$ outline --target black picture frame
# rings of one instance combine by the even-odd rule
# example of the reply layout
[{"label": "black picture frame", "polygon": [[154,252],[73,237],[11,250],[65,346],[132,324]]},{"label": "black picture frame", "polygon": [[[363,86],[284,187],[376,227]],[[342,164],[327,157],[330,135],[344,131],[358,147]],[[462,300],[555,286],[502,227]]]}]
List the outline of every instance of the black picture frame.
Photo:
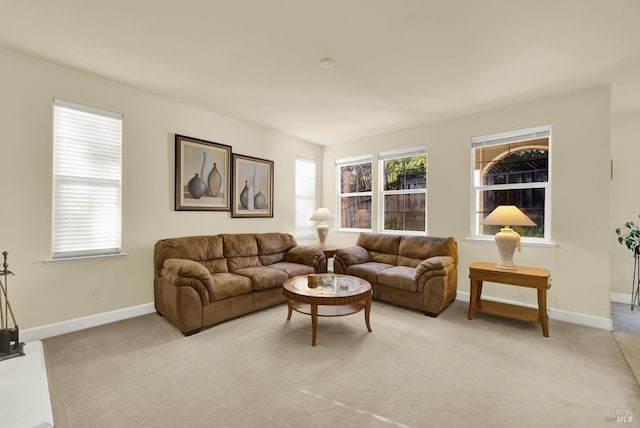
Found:
[{"label": "black picture frame", "polygon": [[231,173],[232,167],[231,158],[232,150],[231,146],[182,135],[175,134],[175,211],[230,211],[231,205]]},{"label": "black picture frame", "polygon": [[274,161],[233,153],[233,178],[232,217],[237,218],[248,218],[273,217],[274,185]]}]

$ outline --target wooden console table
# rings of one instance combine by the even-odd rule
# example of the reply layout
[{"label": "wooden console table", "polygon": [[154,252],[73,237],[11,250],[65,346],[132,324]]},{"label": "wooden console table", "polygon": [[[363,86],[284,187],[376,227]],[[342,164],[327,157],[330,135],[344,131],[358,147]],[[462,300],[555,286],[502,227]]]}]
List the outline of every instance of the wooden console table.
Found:
[{"label": "wooden console table", "polygon": [[[550,288],[550,272],[546,269],[530,267],[521,267],[511,270],[497,268],[495,263],[475,262],[470,265],[469,274],[471,291],[468,315],[468,319],[472,320],[475,311],[529,322],[540,323],[544,337],[549,337],[546,295],[547,289]],[[537,288],[538,309],[522,306],[491,301],[481,299],[483,281],[533,288]]]}]

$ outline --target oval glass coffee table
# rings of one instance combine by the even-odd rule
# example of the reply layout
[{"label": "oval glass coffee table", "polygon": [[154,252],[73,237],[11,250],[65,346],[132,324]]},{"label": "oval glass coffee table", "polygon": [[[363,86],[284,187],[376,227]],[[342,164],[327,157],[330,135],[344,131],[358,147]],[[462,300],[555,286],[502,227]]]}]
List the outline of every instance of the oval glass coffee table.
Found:
[{"label": "oval glass coffee table", "polygon": [[359,312],[364,309],[365,321],[368,331],[372,332],[369,319],[372,299],[372,291],[370,283],[363,279],[349,275],[335,274],[317,274],[297,276],[286,280],[283,284],[283,294],[288,300],[288,312],[287,321],[291,320],[292,310],[312,316],[312,346],[316,345],[318,317],[330,317],[350,315]]}]

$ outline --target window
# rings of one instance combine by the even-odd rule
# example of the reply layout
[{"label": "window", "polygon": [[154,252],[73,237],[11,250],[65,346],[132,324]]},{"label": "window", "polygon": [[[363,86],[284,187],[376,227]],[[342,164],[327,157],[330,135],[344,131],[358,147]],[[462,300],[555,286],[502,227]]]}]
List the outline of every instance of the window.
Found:
[{"label": "window", "polygon": [[316,174],[316,163],[312,160],[297,158],[295,161],[295,231],[296,238],[300,239],[313,238],[315,235],[315,230],[313,222],[308,219],[314,214],[315,204]]},{"label": "window", "polygon": [[339,189],[339,200],[338,221],[341,229],[362,229],[371,230],[372,196],[372,164],[371,157],[357,159],[345,160],[340,160],[336,162],[337,166]]},{"label": "window", "polygon": [[481,237],[495,234],[501,227],[483,225],[482,220],[499,205],[515,205],[536,223],[536,227],[513,227],[523,238],[523,242],[550,241],[550,203],[551,199],[550,154],[551,126],[542,126],[472,138],[473,178],[472,229],[474,236]]},{"label": "window", "polygon": [[386,231],[405,231],[426,232],[426,198],[427,176],[427,164],[426,147],[420,147],[406,150],[379,153],[381,193],[381,230]]},{"label": "window", "polygon": [[54,100],[54,151],[53,226],[53,259],[120,254],[121,246],[121,173],[122,115],[60,100]]}]

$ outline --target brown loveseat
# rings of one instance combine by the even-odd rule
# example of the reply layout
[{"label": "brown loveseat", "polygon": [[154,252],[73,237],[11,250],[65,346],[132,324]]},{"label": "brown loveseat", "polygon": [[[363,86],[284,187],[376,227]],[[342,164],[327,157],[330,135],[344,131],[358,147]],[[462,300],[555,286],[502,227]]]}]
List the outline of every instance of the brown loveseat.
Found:
[{"label": "brown loveseat", "polygon": [[261,234],[227,234],[164,239],[156,242],[154,254],[154,297],[156,311],[174,324],[186,335],[197,333],[202,328],[267,307],[286,301],[280,288],[286,279],[293,276],[326,271],[326,257],[321,249],[298,246],[293,236],[283,233],[266,233]]},{"label": "brown loveseat", "polygon": [[443,238],[424,236],[397,235],[378,233],[360,233],[356,246],[336,250],[334,257],[334,269],[336,273],[342,273],[360,277],[371,283],[375,299],[422,311],[427,315],[436,316],[455,300],[457,289],[457,243],[453,237]]}]

